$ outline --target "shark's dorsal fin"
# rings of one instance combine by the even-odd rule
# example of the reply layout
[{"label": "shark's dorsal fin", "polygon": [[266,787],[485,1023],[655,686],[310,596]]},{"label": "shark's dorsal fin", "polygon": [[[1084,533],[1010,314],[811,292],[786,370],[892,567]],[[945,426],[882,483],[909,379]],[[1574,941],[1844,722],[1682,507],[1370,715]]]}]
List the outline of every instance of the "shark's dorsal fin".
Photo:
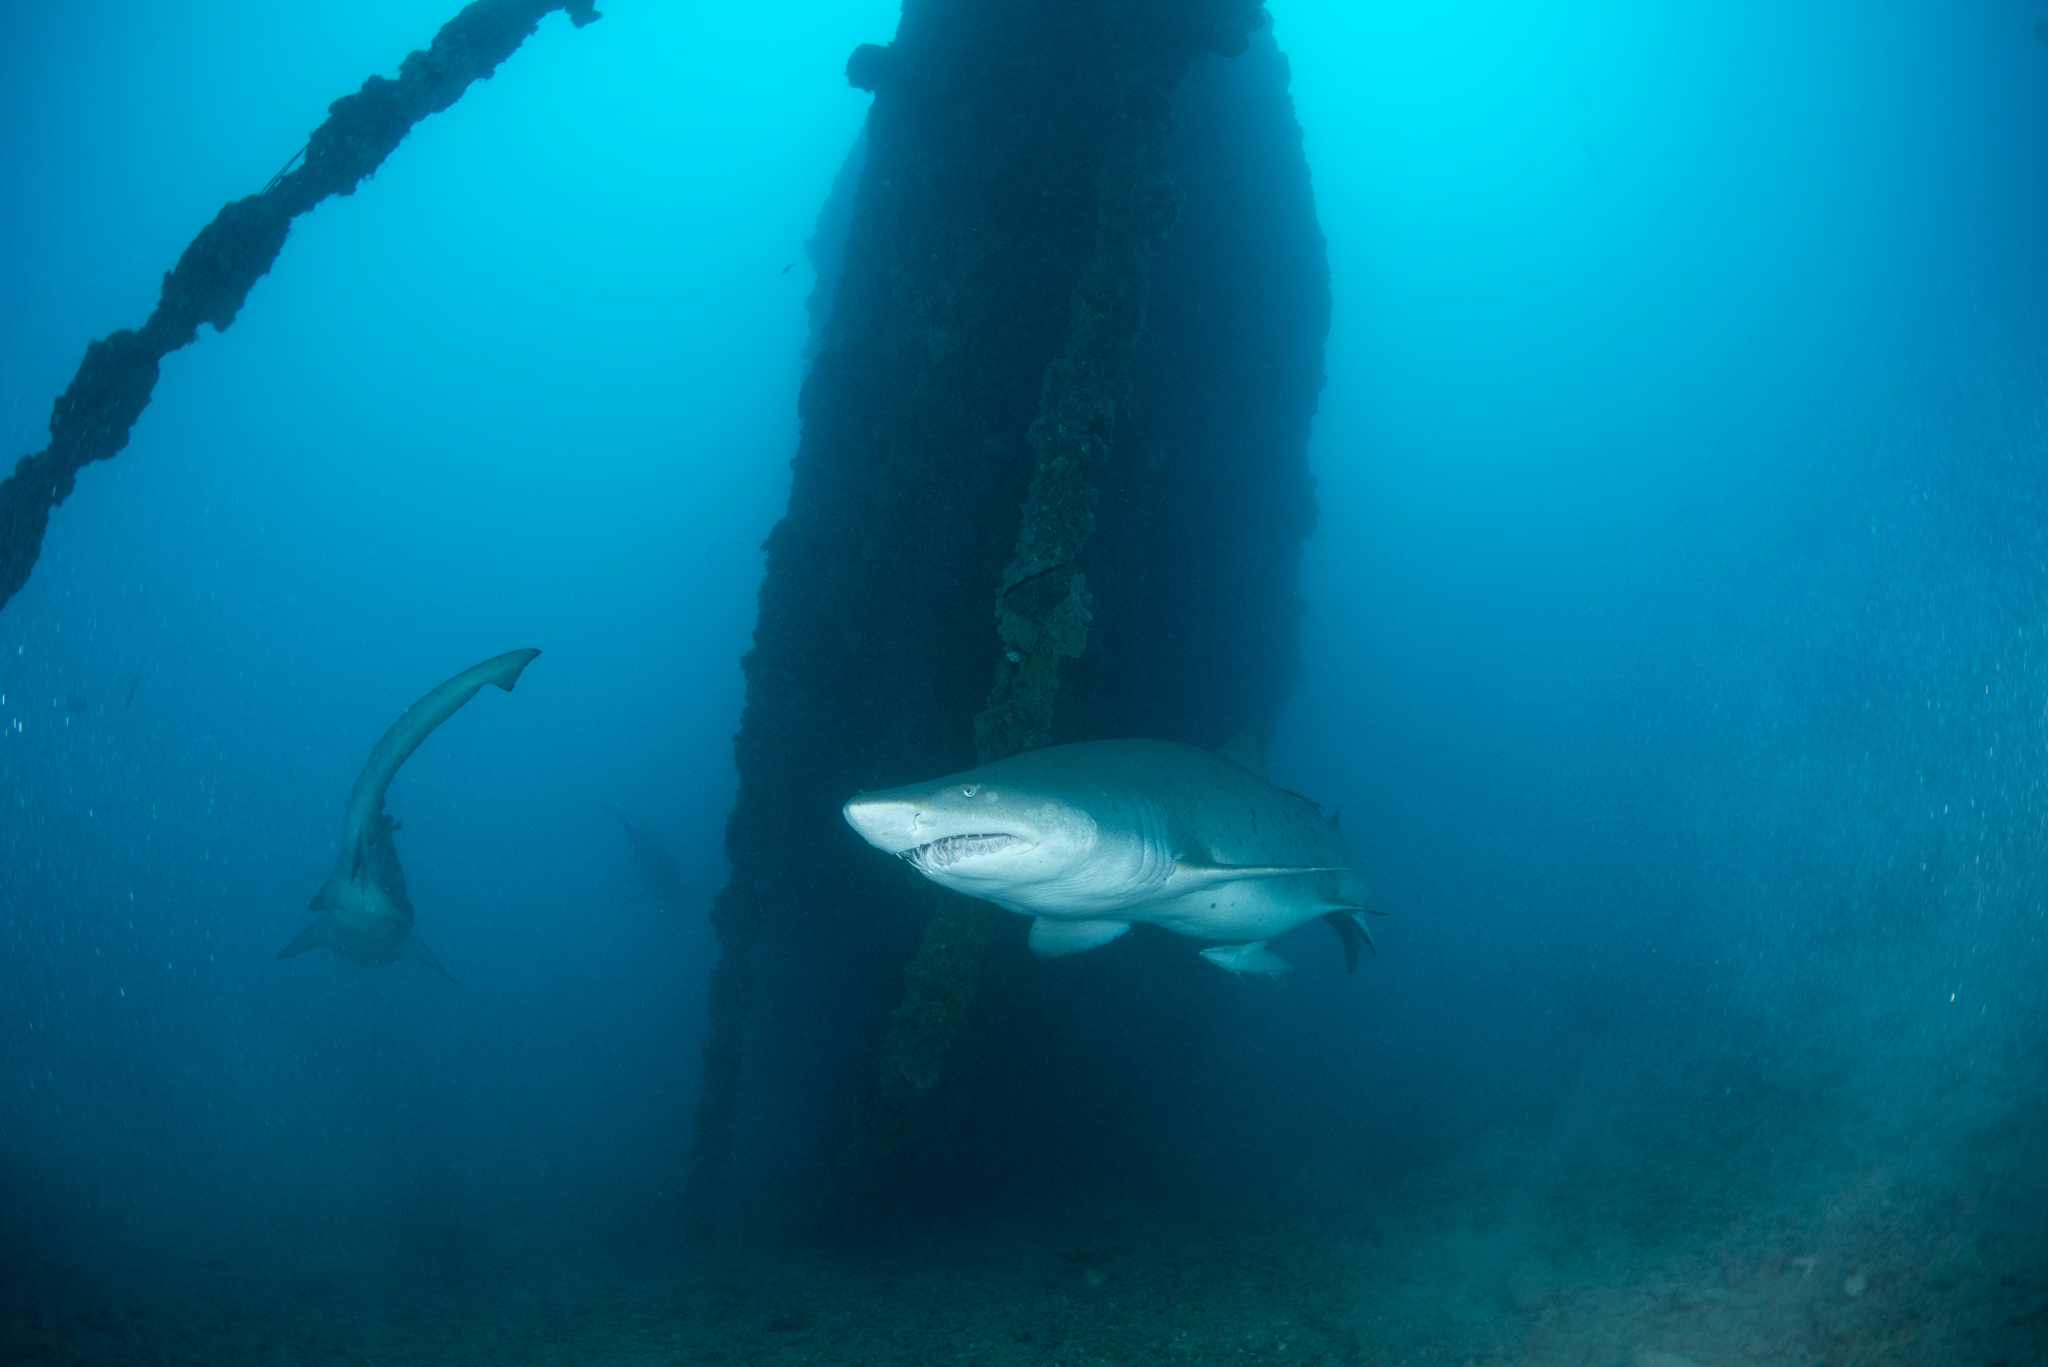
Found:
[{"label": "shark's dorsal fin", "polygon": [[1238,733],[1213,752],[1263,779],[1266,778],[1262,735],[1255,729],[1246,729]]}]

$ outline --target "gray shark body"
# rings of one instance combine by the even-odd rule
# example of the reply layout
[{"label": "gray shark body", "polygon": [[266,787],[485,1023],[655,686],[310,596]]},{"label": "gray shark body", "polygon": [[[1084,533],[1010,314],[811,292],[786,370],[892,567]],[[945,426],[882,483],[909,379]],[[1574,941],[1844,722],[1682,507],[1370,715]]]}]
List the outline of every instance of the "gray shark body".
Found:
[{"label": "gray shark body", "polygon": [[336,868],[309,906],[321,916],[279,953],[281,959],[324,946],[359,964],[378,967],[409,956],[450,977],[412,928],[414,917],[392,835],[399,825],[383,811],[385,795],[396,772],[422,741],[488,683],[510,692],[523,670],[541,652],[528,648],[492,658],[454,676],[416,702],[379,740],[349,793]]},{"label": "gray shark body", "polygon": [[672,855],[651,831],[638,825],[617,808],[607,804],[605,809],[617,819],[632,848],[643,894],[659,906],[673,908],[681,906],[685,900],[685,887],[678,867]]},{"label": "gray shark body", "polygon": [[1034,918],[1028,943],[1042,957],[1075,953],[1108,942],[1142,921],[1194,938],[1232,942],[1242,950],[1207,957],[1234,972],[1285,973],[1287,964],[1260,944],[1312,919],[1325,919],[1343,938],[1350,967],[1370,940],[1364,926],[1366,879],[1335,818],[1324,820],[1315,805],[1266,781],[1257,735],[1247,732],[1216,752],[1168,742],[1133,740],[1088,742],[1040,749],[934,781],[857,796],[843,808],[847,821],[874,846],[904,858],[934,882]]}]

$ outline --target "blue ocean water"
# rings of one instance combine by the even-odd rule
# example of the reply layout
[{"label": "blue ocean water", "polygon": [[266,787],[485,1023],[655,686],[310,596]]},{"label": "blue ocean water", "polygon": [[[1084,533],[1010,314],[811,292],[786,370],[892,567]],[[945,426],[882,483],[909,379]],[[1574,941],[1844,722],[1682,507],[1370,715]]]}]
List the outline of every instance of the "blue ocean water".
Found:
[{"label": "blue ocean water", "polygon": [[[1352,977],[1312,926],[1286,983],[1246,982],[1221,1052],[1198,1062],[1175,1189],[1110,1200],[1084,1182],[1002,1203],[1043,1209],[849,1245],[794,1228],[692,1244],[679,1219],[743,679],[765,537],[786,499],[816,271],[806,244],[871,98],[842,78],[848,52],[895,31],[891,4],[680,8],[621,1],[583,30],[553,14],[495,76],[416,128],[370,182],[306,215],[232,327],[171,355],[127,451],[84,472],[0,631],[0,1355],[23,1361],[610,1360],[1541,1362],[1613,1364],[2040,1362],[2048,1351],[2048,910],[2048,6],[2025,4],[1274,3],[1333,272],[1300,678],[1267,753],[1275,781],[1337,808],[1376,885],[1378,953]],[[0,417],[10,458],[36,450],[86,342],[146,317],[164,272],[220,204],[263,187],[336,98],[428,41],[451,7],[211,5],[189,13],[109,1],[16,12],[0,56]],[[427,741],[391,789],[419,930],[457,981],[320,954],[275,961],[332,863],[347,788],[381,730],[428,687],[483,657],[541,647],[516,693],[485,692]],[[682,895],[651,897],[611,806],[667,847]]]}]

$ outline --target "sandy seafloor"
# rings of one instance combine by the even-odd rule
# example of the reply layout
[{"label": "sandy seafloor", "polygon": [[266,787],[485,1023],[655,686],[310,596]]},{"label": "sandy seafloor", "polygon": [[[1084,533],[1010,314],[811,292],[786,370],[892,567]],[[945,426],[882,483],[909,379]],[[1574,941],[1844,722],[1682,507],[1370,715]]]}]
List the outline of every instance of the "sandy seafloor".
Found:
[{"label": "sandy seafloor", "polygon": [[2041,1224],[2043,1173],[2010,1168],[2034,1143],[2018,1132],[1979,1140],[1984,1162],[1927,1181],[1909,1149],[1818,1180],[1779,1181],[1774,1200],[1746,1200],[1739,1173],[1592,1166],[1536,1196],[1510,1179],[1511,1142],[1398,1186],[1398,1195],[1335,1197],[1313,1180],[1263,1209],[1159,1216],[1102,1204],[1059,1219],[715,1253],[678,1244],[596,1252],[564,1239],[485,1247],[463,1237],[413,1241],[396,1257],[343,1248],[283,1259],[232,1249],[159,1249],[91,1267],[16,1254],[0,1294],[0,1362],[39,1363],[545,1363],[1146,1364],[1282,1362],[1313,1364],[1583,1364],[1587,1367],[2048,1363],[2048,1228]]}]

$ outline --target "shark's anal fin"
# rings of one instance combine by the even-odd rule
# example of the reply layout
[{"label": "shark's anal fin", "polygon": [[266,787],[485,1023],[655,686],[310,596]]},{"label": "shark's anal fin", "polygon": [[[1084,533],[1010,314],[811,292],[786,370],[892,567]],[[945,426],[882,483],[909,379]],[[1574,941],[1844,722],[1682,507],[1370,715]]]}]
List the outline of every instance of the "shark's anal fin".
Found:
[{"label": "shark's anal fin", "polygon": [[1345,949],[1347,973],[1355,971],[1362,946],[1369,949],[1376,955],[1376,948],[1364,919],[1369,909],[1362,907],[1345,905],[1332,909],[1322,918],[1339,933]]},{"label": "shark's anal fin", "polygon": [[1034,919],[1028,937],[1028,944],[1033,953],[1041,957],[1058,957],[1077,953],[1100,946],[1126,933],[1130,928],[1130,922],[1103,920],[1060,920],[1041,916]]},{"label": "shark's anal fin", "polygon": [[[332,919],[324,913],[277,954],[279,959],[287,958],[321,947],[335,948],[337,944]],[[319,901],[316,897],[316,908]]]},{"label": "shark's anal fin", "polygon": [[456,981],[440,962],[434,954],[417,935],[408,932],[400,946],[400,951],[404,956],[416,959],[446,978],[452,983]]}]

